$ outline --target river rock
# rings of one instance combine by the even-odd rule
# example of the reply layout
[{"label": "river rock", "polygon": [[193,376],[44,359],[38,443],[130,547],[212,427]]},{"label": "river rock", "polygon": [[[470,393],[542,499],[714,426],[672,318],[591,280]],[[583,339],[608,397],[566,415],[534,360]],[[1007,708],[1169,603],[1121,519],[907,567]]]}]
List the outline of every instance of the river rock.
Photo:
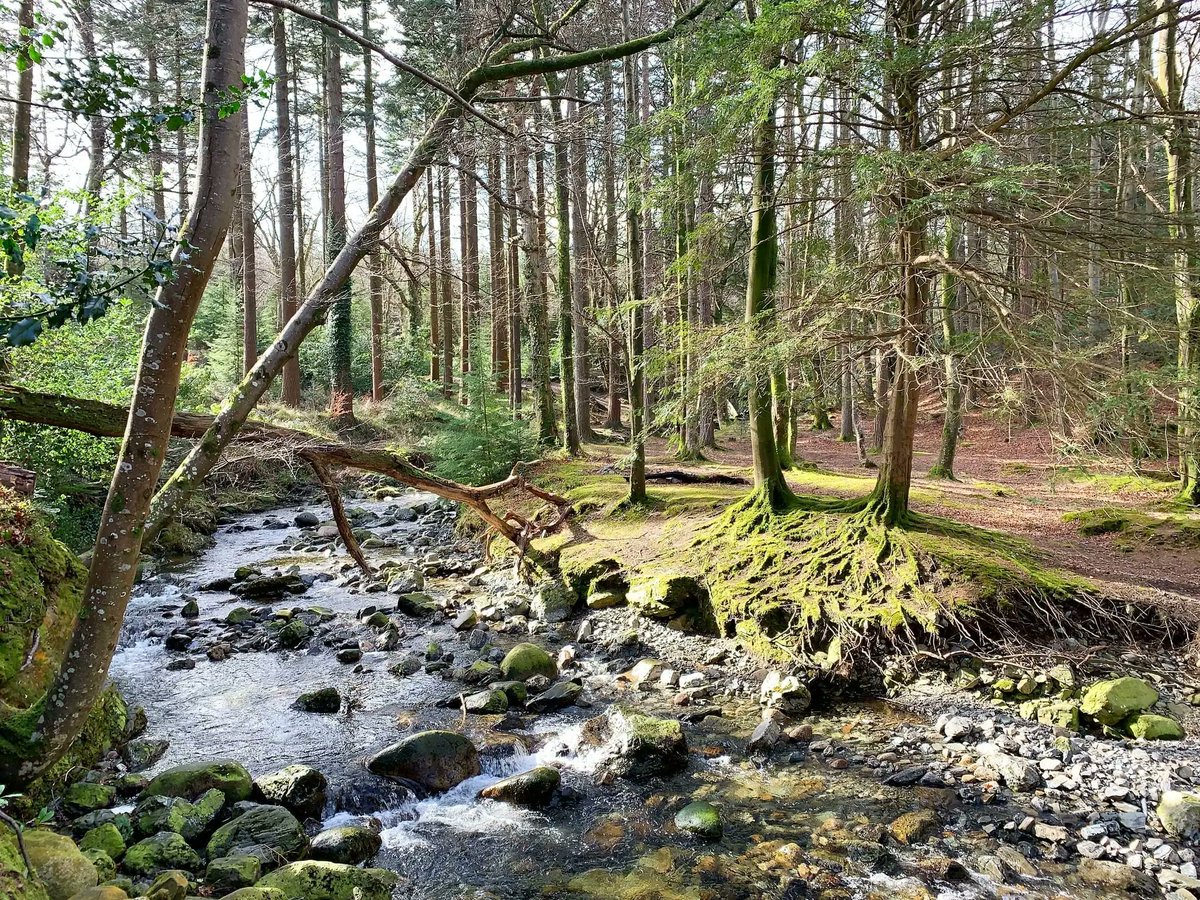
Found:
[{"label": "river rock", "polygon": [[129,896],[122,888],[116,885],[106,884],[87,888],[73,895],[69,900],[128,900]]},{"label": "river rock", "polygon": [[547,766],[540,766],[533,769],[502,780],[480,791],[479,797],[530,808],[543,808],[551,802],[561,783],[561,775],[557,769]]},{"label": "river rock", "polygon": [[324,775],[314,768],[303,765],[291,765],[277,772],[260,777],[254,781],[255,795],[267,803],[282,806],[301,819],[319,819],[326,805],[327,781]]},{"label": "river rock", "polygon": [[784,675],[777,670],[772,670],[761,683],[759,694],[760,704],[769,708],[778,709],[788,715],[798,715],[807,711],[812,704],[812,696],[808,688],[794,675]]},{"label": "river rock", "polygon": [[1200,794],[1173,790],[1166,790],[1161,793],[1156,812],[1165,831],[1172,836],[1189,838],[1200,834]]},{"label": "river rock", "polygon": [[227,802],[233,803],[250,798],[252,788],[252,780],[248,771],[237,761],[226,759],[215,759],[187,764],[168,769],[154,778],[147,787],[143,794],[188,798],[193,799],[211,789],[221,790]]},{"label": "river rock", "polygon": [[889,826],[888,830],[892,837],[899,843],[906,845],[911,845],[921,842],[931,833],[941,826],[941,822],[936,812],[928,809],[918,809],[903,814],[894,820]]},{"label": "river rock", "polygon": [[1002,751],[997,745],[987,742],[979,744],[976,749],[984,766],[993,771],[1013,790],[1033,790],[1042,784],[1042,775],[1037,763]]},{"label": "river rock", "polygon": [[1079,863],[1078,874],[1080,881],[1087,885],[1146,896],[1158,896],[1158,887],[1153,878],[1143,872],[1121,863],[1105,860],[1084,858]]},{"label": "river rock", "polygon": [[582,686],[575,681],[565,681],[553,684],[546,690],[527,700],[525,704],[526,708],[535,713],[543,713],[574,705],[582,693]]},{"label": "river rock", "polygon": [[398,594],[396,602],[396,610],[412,617],[429,617],[439,610],[436,603],[429,594],[417,592]]},{"label": "river rock", "polygon": [[302,694],[292,703],[292,708],[307,712],[322,714],[335,714],[340,711],[342,703],[341,695],[336,688],[326,687]]},{"label": "river rock", "polygon": [[219,900],[290,900],[280,889],[272,887],[264,887],[256,885],[251,887],[241,888],[224,896]]},{"label": "river rock", "polygon": [[125,838],[115,824],[108,822],[96,826],[88,831],[79,842],[79,847],[82,851],[93,850],[101,850],[112,860],[119,861],[125,853],[126,845]]},{"label": "river rock", "polygon": [[639,712],[623,704],[615,704],[604,714],[585,723],[585,738],[602,746],[606,759],[604,768],[614,776],[637,781],[657,776],[672,774],[686,768],[688,760],[688,746],[680,724],[677,720],[656,718]]},{"label": "river rock", "polygon": [[504,658],[500,665],[501,674],[505,679],[512,680],[526,681],[532,676],[541,675],[553,680],[559,674],[554,661],[545,650],[532,643],[521,643],[514,647]]},{"label": "river rock", "polygon": [[501,714],[507,711],[509,706],[508,697],[504,690],[493,688],[493,689],[477,692],[466,696],[463,701],[463,707],[467,712],[477,714]]},{"label": "river rock", "polygon": [[313,631],[306,623],[299,619],[294,619],[281,627],[275,636],[279,645],[286,649],[297,649],[311,637]]},{"label": "river rock", "polygon": [[180,834],[172,832],[160,832],[129,847],[122,863],[123,869],[135,875],[152,875],[165,870],[180,869],[193,873],[201,871],[203,865],[200,857]]},{"label": "river rock", "polygon": [[166,831],[177,833],[189,841],[194,841],[204,835],[220,813],[227,799],[222,791],[213,788],[207,791],[193,803],[178,797],[167,797],[156,795],[144,797],[135,808],[131,816],[134,831],[140,838]]},{"label": "river rock", "polygon": [[1123,727],[1126,732],[1136,738],[1147,740],[1181,740],[1186,736],[1183,728],[1177,721],[1167,716],[1148,713],[1142,713],[1132,716],[1124,722]]},{"label": "river rock", "polygon": [[562,581],[547,579],[539,583],[530,602],[530,607],[533,617],[542,621],[553,624],[569,618],[573,611],[576,603],[576,596]]},{"label": "river rock", "polygon": [[72,818],[80,816],[95,810],[112,806],[116,798],[116,789],[108,785],[84,781],[80,781],[71,785],[66,791],[62,800],[63,812]]},{"label": "river rock", "polygon": [[1080,708],[1083,713],[1106,725],[1115,725],[1132,714],[1147,710],[1157,702],[1159,695],[1157,690],[1146,681],[1131,676],[1098,682],[1089,687],[1082,699]]},{"label": "river rock", "polygon": [[278,889],[286,898],[303,898],[307,900],[391,900],[393,890],[400,878],[388,869],[362,868],[319,860],[305,860],[284,866],[261,879],[255,887]]},{"label": "river rock", "polygon": [[628,604],[640,614],[651,618],[666,619],[673,618],[697,603],[704,595],[704,590],[694,577],[681,574],[642,574],[634,575],[626,596]]},{"label": "river rock", "polygon": [[174,870],[161,873],[154,879],[146,890],[144,895],[144,900],[185,900],[188,894],[189,880],[188,874],[182,871]]},{"label": "river rock", "polygon": [[239,854],[233,856],[221,857],[211,860],[208,864],[205,875],[205,884],[212,889],[223,892],[253,885],[262,875],[262,863],[256,855]]},{"label": "river rock", "polygon": [[168,740],[137,739],[129,742],[121,750],[121,756],[130,772],[140,772],[149,768],[159,761],[169,748]]},{"label": "river rock", "polygon": [[320,525],[320,517],[314,512],[305,510],[299,513],[294,517],[293,521],[296,526],[302,528],[311,528]]},{"label": "river rock", "polygon": [[206,846],[209,859],[241,854],[258,856],[264,868],[270,868],[282,861],[296,860],[304,855],[308,848],[308,839],[301,824],[291,812],[281,806],[263,805],[253,807],[216,830]]},{"label": "river rock", "polygon": [[281,601],[287,595],[305,593],[310,587],[298,574],[277,574],[252,576],[231,586],[230,591],[248,600],[265,603]]},{"label": "river rock", "polygon": [[674,820],[675,826],[680,830],[705,840],[714,841],[719,840],[722,835],[722,825],[719,811],[712,804],[702,801],[696,801],[686,805],[676,813]]},{"label": "river rock", "polygon": [[502,690],[506,695],[510,707],[515,706],[521,706],[525,704],[528,698],[529,694],[528,690],[524,682],[512,680],[495,682],[491,686],[493,689]]},{"label": "river rock", "polygon": [[454,732],[434,730],[415,734],[376,753],[367,763],[368,770],[382,777],[407,779],[434,793],[447,791],[463,781],[480,773],[479,757],[475,747],[465,736]]},{"label": "river rock", "polygon": [[80,891],[97,885],[98,877],[96,868],[69,838],[44,829],[24,831],[24,843],[32,866],[51,900],[67,900]]},{"label": "river rock", "polygon": [[348,825],[326,829],[314,837],[310,846],[310,855],[313,859],[351,865],[356,865],[371,859],[378,853],[382,845],[382,839],[377,831],[363,826]]}]

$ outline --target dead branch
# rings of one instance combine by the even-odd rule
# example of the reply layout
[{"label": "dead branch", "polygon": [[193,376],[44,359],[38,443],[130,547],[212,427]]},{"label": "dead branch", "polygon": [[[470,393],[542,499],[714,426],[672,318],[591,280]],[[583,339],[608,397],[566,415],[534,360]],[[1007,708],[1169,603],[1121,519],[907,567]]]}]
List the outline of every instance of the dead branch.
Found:
[{"label": "dead branch", "polygon": [[365,557],[346,515],[340,493],[328,469],[320,459],[312,457],[302,450],[299,454],[308,464],[318,482],[326,492],[337,528],[347,550],[364,574],[370,576],[373,571]]}]

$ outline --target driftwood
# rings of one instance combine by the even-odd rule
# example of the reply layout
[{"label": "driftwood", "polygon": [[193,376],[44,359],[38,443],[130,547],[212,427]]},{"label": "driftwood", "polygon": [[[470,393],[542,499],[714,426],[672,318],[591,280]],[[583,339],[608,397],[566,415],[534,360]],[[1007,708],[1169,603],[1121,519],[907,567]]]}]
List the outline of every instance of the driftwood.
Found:
[{"label": "driftwood", "polygon": [[[402,455],[385,448],[332,443],[314,434],[251,420],[242,427],[237,438],[237,444],[268,444],[289,452],[313,469],[333,504],[337,491],[331,480],[326,483],[329,467],[340,467],[381,474],[403,484],[464,504],[473,511],[493,530],[518,548],[519,558],[544,567],[546,562],[529,546],[530,541],[559,527],[569,515],[570,501],[527,482],[524,466],[519,464],[507,478],[493,484],[475,487],[444,479],[418,468]],[[99,401],[29,391],[10,385],[0,385],[0,417],[29,423],[74,430],[96,436],[122,438],[129,409]],[[496,513],[488,503],[500,497],[523,491],[552,506],[554,517],[544,522],[541,515],[527,519],[514,512]],[[202,437],[214,421],[212,416],[176,412],[172,419],[171,432],[175,438],[194,439]],[[334,513],[344,540],[344,515],[339,517],[335,506]],[[347,549],[358,548],[351,531]],[[351,551],[360,567],[365,561]]]}]

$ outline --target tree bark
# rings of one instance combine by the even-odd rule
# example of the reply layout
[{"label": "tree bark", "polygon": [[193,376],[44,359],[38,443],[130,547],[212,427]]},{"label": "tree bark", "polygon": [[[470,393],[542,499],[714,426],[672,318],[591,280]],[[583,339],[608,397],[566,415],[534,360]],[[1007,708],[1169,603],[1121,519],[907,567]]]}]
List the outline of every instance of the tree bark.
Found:
[{"label": "tree bark", "polygon": [[509,393],[509,360],[508,313],[509,295],[507,271],[507,253],[505,235],[505,215],[502,202],[504,191],[503,169],[500,151],[493,151],[488,158],[488,178],[490,189],[488,193],[489,231],[489,259],[491,302],[491,317],[493,337],[493,370],[496,392],[507,398]]},{"label": "tree bark", "polygon": [[231,220],[237,186],[240,116],[220,117],[221,93],[242,84],[248,0],[209,0],[204,53],[199,186],[196,203],[182,234],[189,246],[185,265],[182,248],[175,251],[176,278],[158,289],[147,322],[133,396],[123,440],[99,527],[81,609],[61,671],[43,701],[32,743],[21,756],[7,755],[0,762],[0,781],[19,790],[61,758],[82,729],[94,703],[103,688],[134,580],[154,489],[165,458],[188,333]]},{"label": "tree bark", "polygon": [[441,384],[441,323],[439,281],[441,276],[439,272],[440,262],[437,250],[437,196],[435,185],[433,167],[426,170],[426,187],[428,198],[427,217],[428,245],[430,347],[430,380],[435,384]]},{"label": "tree bark", "polygon": [[238,225],[240,233],[243,316],[243,375],[249,372],[257,358],[258,331],[257,324],[257,296],[255,228],[252,163],[249,135],[249,118],[247,105],[243,104],[241,110],[241,156],[238,213]]},{"label": "tree bark", "polygon": [[[383,283],[380,252],[377,247],[371,250],[368,256],[368,283],[371,317],[371,346],[372,400],[377,403],[383,400],[384,387],[383,312]],[[364,48],[363,56],[364,72],[363,79],[366,152],[367,197],[368,208],[373,208],[378,203],[379,193],[377,162],[375,109],[375,89],[373,73],[373,56],[370,50]],[[362,35],[370,37],[370,0],[362,0]]]},{"label": "tree bark", "polygon": [[456,333],[453,311],[453,290],[451,241],[450,194],[448,165],[445,159],[439,168],[438,187],[439,195],[440,263],[441,277],[440,281],[441,293],[440,313],[441,327],[441,384],[443,397],[448,399],[453,395],[454,381],[454,349]]},{"label": "tree bark", "polygon": [[[297,261],[295,220],[296,210],[296,194],[293,173],[294,160],[291,133],[287,36],[283,15],[279,8],[272,11],[272,29],[275,71],[276,142],[279,188],[278,216],[280,272],[280,304],[281,324],[290,320],[295,313],[297,305]],[[282,381],[282,401],[287,406],[295,408],[300,404],[301,387],[298,361],[294,356],[284,365]]]},{"label": "tree bark", "polygon": [[588,235],[587,190],[587,144],[583,138],[584,126],[582,114],[585,89],[582,69],[575,72],[575,93],[579,100],[571,102],[570,126],[572,130],[570,145],[570,168],[572,204],[571,228],[575,254],[579,262],[580,276],[572,281],[572,312],[574,364],[573,369],[578,439],[582,444],[594,438],[591,422],[592,407],[588,323],[589,307],[589,275],[594,259]]},{"label": "tree bark", "polygon": [[[641,196],[641,175],[638,162],[631,148],[626,148],[626,226],[628,249],[628,271],[627,294],[630,313],[628,367],[631,455],[628,503],[643,504],[647,499],[646,485],[644,429],[645,395],[645,311],[643,301],[644,260],[642,247]],[[627,130],[636,126],[638,113],[637,74],[638,58],[634,56],[626,60],[623,67],[625,112]],[[628,28],[628,4],[623,7]]]},{"label": "tree bark", "polygon": [[31,115],[34,78],[33,63],[23,45],[25,41],[32,40],[32,32],[35,26],[34,0],[20,0],[18,11],[18,43],[23,44],[17,55],[16,92],[12,136],[11,186],[14,193],[23,193],[29,191],[29,176],[32,133]]}]

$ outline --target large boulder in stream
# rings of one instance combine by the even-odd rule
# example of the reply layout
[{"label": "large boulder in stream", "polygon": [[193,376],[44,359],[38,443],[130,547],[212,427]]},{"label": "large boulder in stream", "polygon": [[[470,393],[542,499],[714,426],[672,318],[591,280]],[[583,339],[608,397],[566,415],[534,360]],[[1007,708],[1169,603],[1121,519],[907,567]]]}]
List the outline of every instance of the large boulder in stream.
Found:
[{"label": "large boulder in stream", "polygon": [[309,841],[302,825],[291,812],[281,806],[259,805],[253,807],[216,830],[206,846],[209,859],[239,855],[253,855],[259,857],[265,870],[284,861],[296,860],[304,856],[308,849]]},{"label": "large boulder in stream", "polygon": [[253,783],[249,773],[239,762],[227,759],[215,759],[187,764],[168,769],[154,778],[143,792],[144,797],[153,795],[194,799],[211,789],[221,790],[229,804],[250,798]]},{"label": "large boulder in stream", "polygon": [[125,870],[134,875],[147,876],[170,870],[182,870],[193,873],[201,871],[203,864],[199,855],[188,844],[182,836],[173,832],[161,832],[135,844],[127,850],[122,865]]},{"label": "large boulder in stream", "polygon": [[47,830],[37,829],[24,832],[24,843],[30,862],[50,900],[67,900],[78,892],[97,884],[98,874],[95,867],[70,839]]},{"label": "large boulder in stream", "polygon": [[387,778],[397,778],[412,782],[433,793],[439,793],[449,790],[468,778],[481,774],[478,751],[469,739],[456,732],[434,730],[417,733],[376,753],[367,763],[368,770],[376,775]]},{"label": "large boulder in stream", "polygon": [[500,664],[501,675],[507,680],[526,681],[533,676],[540,675],[552,680],[557,678],[558,672],[555,662],[545,650],[533,643],[521,643],[512,648]]},{"label": "large boulder in stream", "polygon": [[614,776],[634,781],[672,774],[685,769],[688,763],[688,746],[679,720],[654,718],[622,704],[615,704],[603,714],[585,723],[584,736],[587,741],[601,747],[606,758],[603,768]]},{"label": "large boulder in stream", "polygon": [[373,868],[362,868],[325,861],[307,860],[287,865],[266,876],[257,883],[256,888],[275,888],[286,898],[303,898],[307,900],[391,900],[393,890],[399,879],[396,874],[388,870]]},{"label": "large boulder in stream", "polygon": [[533,769],[502,780],[480,791],[479,797],[535,809],[544,807],[549,804],[560,786],[561,778],[559,771],[551,766],[540,766]]},{"label": "large boulder in stream", "polygon": [[310,848],[310,856],[314,859],[344,864],[353,865],[372,859],[379,851],[382,845],[382,839],[378,831],[364,826],[347,825],[326,829],[313,838]]},{"label": "large boulder in stream", "polygon": [[325,806],[327,791],[327,781],[324,775],[314,768],[303,765],[290,765],[279,771],[256,779],[254,783],[255,796],[267,803],[282,806],[301,819],[320,819]]},{"label": "large boulder in stream", "polygon": [[135,833],[141,838],[165,831],[181,834],[188,842],[194,842],[207,833],[225,805],[226,798],[223,792],[215,788],[207,791],[193,803],[179,797],[149,796],[139,802],[131,816]]}]

